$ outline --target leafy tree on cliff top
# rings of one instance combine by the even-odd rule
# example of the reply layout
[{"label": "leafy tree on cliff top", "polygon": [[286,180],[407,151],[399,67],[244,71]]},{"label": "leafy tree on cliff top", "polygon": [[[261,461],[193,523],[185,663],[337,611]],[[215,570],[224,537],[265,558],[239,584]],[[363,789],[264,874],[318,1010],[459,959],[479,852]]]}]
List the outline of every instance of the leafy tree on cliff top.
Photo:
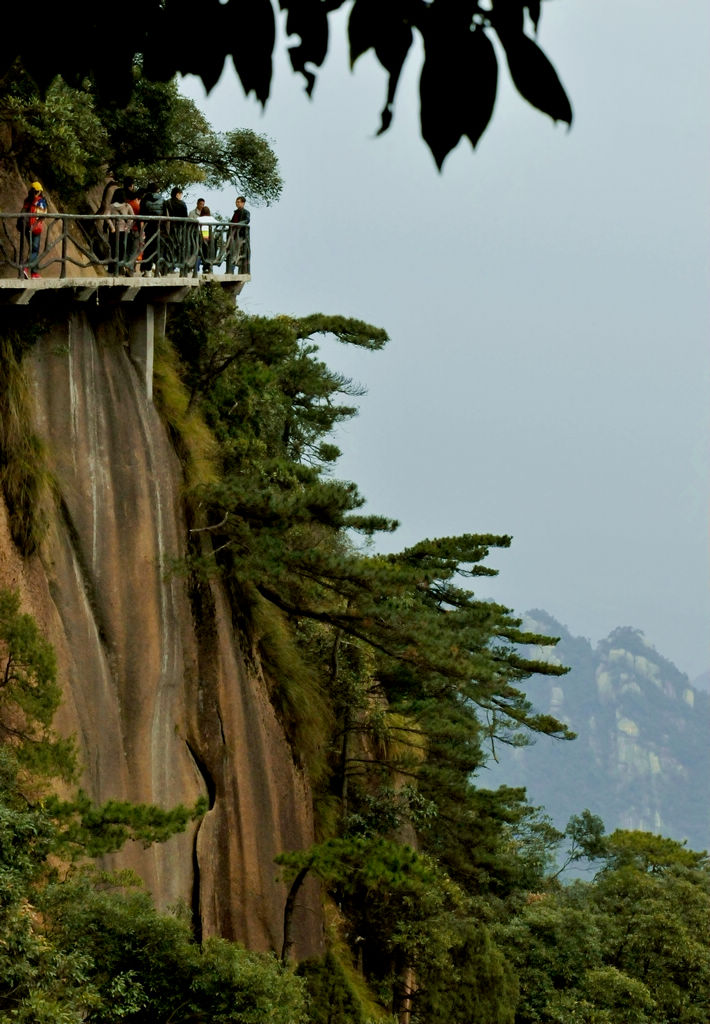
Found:
[{"label": "leafy tree on cliff top", "polygon": [[133,63],[131,92],[121,103],[109,96],[98,96],[91,77],[73,80],[55,77],[42,95],[19,61],[15,61],[0,79],[0,123],[6,124],[10,134],[9,152],[27,174],[41,177],[46,188],[60,193],[65,202],[103,178],[107,170],[120,179],[130,174],[143,184],[154,179],[160,187],[201,183],[211,188],[229,184],[256,203],[277,201],[283,188],[277,159],[267,138],[247,129],[237,129],[224,133],[215,132],[193,102],[180,94],[176,81],[152,82],[143,75],[140,62]]},{"label": "leafy tree on cliff top", "polygon": [[[534,39],[541,17],[541,0],[408,0],[355,0],[350,9],[347,30],[351,65],[370,50],[389,78],[379,131],[385,131],[391,123],[401,71],[417,36],[423,43],[425,53],[419,84],[421,133],[439,166],[463,136],[475,146],[490,121],[496,98],[499,62],[493,39],[503,50],[511,79],[521,97],[556,121],[571,124],[573,110],[553,65]],[[42,89],[59,73],[72,85],[94,76],[101,93],[125,104],[132,89],[132,71],[135,55],[142,55],[146,77],[156,81],[169,81],[177,73],[199,75],[208,91],[220,80],[226,56],[231,56],[245,92],[266,103],[270,91],[276,30],[273,0],[213,2],[200,11],[200,22],[210,26],[209,39],[197,45],[190,29],[195,12],[178,0],[144,0],[140,17],[132,20],[129,31],[116,32],[114,10],[81,1],[66,5],[62,19],[52,18],[52,34],[27,33],[23,10],[11,7],[5,14],[6,22],[0,45],[0,75],[18,55]],[[292,67],[304,79],[309,96],[313,89],[316,72],[326,59],[329,43],[329,14],[345,6],[345,0],[279,0],[278,8],[287,12],[286,33],[300,38],[288,48]],[[53,11],[40,3],[33,13],[40,22],[50,19]]]}]

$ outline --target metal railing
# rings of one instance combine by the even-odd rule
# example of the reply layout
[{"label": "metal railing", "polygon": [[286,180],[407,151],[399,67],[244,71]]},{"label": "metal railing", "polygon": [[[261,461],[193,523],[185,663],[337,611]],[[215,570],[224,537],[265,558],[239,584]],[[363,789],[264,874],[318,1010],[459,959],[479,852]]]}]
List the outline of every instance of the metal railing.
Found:
[{"label": "metal railing", "polygon": [[[250,275],[250,226],[228,222],[206,223],[204,219],[149,216],[128,217],[121,214],[70,214],[48,213],[41,215],[0,213],[0,276],[28,277],[32,274],[71,279],[73,269],[99,268],[108,276],[174,275],[193,276],[223,268],[226,274]],[[42,230],[35,235],[33,228],[40,224]]]}]

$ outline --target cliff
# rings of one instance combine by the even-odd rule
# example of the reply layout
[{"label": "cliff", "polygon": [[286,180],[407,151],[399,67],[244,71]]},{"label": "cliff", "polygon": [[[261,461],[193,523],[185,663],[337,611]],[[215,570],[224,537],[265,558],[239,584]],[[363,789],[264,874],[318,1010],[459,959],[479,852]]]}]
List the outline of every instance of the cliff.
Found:
[{"label": "cliff", "polygon": [[[201,793],[210,801],[208,814],[184,834],[146,851],[134,844],[111,862],[136,869],[161,908],[185,900],[203,932],[239,940],[254,950],[280,949],[285,890],[276,879],[275,856],[283,850],[303,848],[314,841],[309,783],[297,767],[268,697],[267,681],[233,626],[229,605],[219,583],[193,584],[170,569],[186,552],[186,527],[181,503],[182,472],[167,433],[127,354],[120,312],[94,310],[61,316],[41,337],[24,361],[32,389],[34,429],[44,442],[55,489],[54,513],[40,554],[23,560],[12,543],[6,508],[0,506],[0,586],[20,589],[24,610],[33,614],[56,650],[65,697],[57,722],[60,732],[76,734],[84,770],[83,787],[98,801],[114,798],[164,805],[192,804]],[[312,955],[321,948],[319,896],[313,887],[302,897],[296,923],[298,956]]]}]

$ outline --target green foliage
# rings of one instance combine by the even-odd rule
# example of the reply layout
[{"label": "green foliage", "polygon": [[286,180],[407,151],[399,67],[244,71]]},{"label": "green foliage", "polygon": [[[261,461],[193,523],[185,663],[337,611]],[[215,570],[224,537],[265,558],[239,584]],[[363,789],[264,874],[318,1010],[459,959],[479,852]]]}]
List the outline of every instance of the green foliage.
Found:
[{"label": "green foliage", "polygon": [[[206,516],[193,531],[203,540],[192,571],[205,571],[208,547],[234,601],[234,614],[257,649],[273,687],[272,697],[299,759],[309,747],[308,767],[316,762],[322,843],[305,853],[284,855],[292,885],[285,916],[284,957],[291,953],[290,915],[299,888],[308,873],[317,875],[342,913],[351,951],[383,1006],[396,1013],[406,1001],[411,972],[427,979],[427,1013],[434,1024],[453,1010],[443,995],[450,974],[487,977],[487,986],[464,985],[460,1012],[482,1022],[498,1011],[500,1021],[509,1020],[516,984],[485,927],[480,894],[488,888],[500,902],[524,879],[540,881],[549,858],[550,828],[526,806],[522,791],[488,793],[473,786],[472,775],[484,762],[483,744],[489,736],[517,744],[521,728],[570,737],[563,724],[534,712],[519,684],[534,670],[559,675],[565,668],[527,659],[518,652],[522,645],[555,643],[551,638],[525,633],[507,608],[479,600],[464,583],[495,571],[482,564],[491,546],[507,546],[510,538],[472,535],[424,541],[396,555],[379,555],[357,545],[355,537],[395,529],[394,520],[360,513],[363,500],[354,484],[335,479],[331,468],[340,453],[329,435],[357,411],[353,401],[362,390],[319,360],[316,337],[328,334],[342,342],[377,351],[388,340],[384,331],[358,321],[326,316],[261,318],[238,313],[217,288],[204,288],[180,307],[167,329],[182,363],[183,381],[218,443],[221,474],[215,481],[193,489],[191,500]],[[327,754],[329,773],[323,774],[317,751]]]},{"label": "green foliage", "polygon": [[328,951],[323,958],[305,960],[299,963],[296,969],[296,975],[304,979],[307,993],[307,1011],[309,1024],[365,1024],[367,1018],[358,996],[341,964],[332,952]]},{"label": "green foliage", "polygon": [[560,876],[571,864],[575,864],[581,861],[589,862],[604,856],[608,850],[607,840],[604,835],[605,828],[601,818],[593,814],[586,808],[581,815],[573,815],[570,819],[563,834],[558,832],[554,845],[559,847],[563,839],[567,840],[569,844],[562,863],[554,873],[553,878]]},{"label": "green foliage", "polygon": [[178,805],[167,811],[155,806],[112,800],[96,806],[83,791],[79,790],[72,800],[61,800],[51,795],[44,801],[44,807],[57,827],[55,845],[57,854],[66,859],[81,857],[97,857],[121,849],[128,840],[138,841],[145,847],[165,841],[178,832],[184,831],[190,821],[202,817],[209,807],[205,797],[198,798],[193,809]]},{"label": "green foliage", "polygon": [[466,1022],[470,1024],[513,1024],[518,997],[518,984],[512,967],[492,939],[489,929],[479,922],[468,920],[461,923],[449,949],[450,965],[446,971],[431,972],[424,968],[418,975],[414,1018],[419,1021]]},{"label": "green foliage", "polygon": [[42,899],[46,939],[69,956],[84,956],[86,978],[81,998],[93,1021],[109,1024],[125,1019],[206,1020],[219,1024],[298,1024],[303,1018],[302,983],[289,972],[285,972],[273,956],[247,952],[235,944],[218,939],[208,939],[200,946],[194,941],[188,922],[178,917],[157,914],[147,893],[139,891],[125,892],[94,883],[90,876],[81,876],[71,882],[48,887]]},{"label": "green foliage", "polygon": [[296,762],[307,769],[309,779],[317,788],[322,783],[328,767],[326,754],[334,726],[332,707],[320,688],[317,668],[308,658],[307,649],[294,643],[291,626],[281,611],[266,601],[252,588],[245,588],[242,592],[246,601],[242,608],[248,609],[249,627],[260,652],[260,663],[270,687],[271,699],[293,750]]},{"label": "green foliage", "polygon": [[282,854],[276,861],[283,866],[285,877],[298,886],[308,870],[325,882],[361,945],[364,966],[369,977],[380,985],[389,1003],[393,1002],[391,991],[404,967],[447,962],[454,919],[465,909],[465,896],[431,859],[406,845],[380,837],[368,838],[332,838],[305,851]]},{"label": "green foliage", "polygon": [[215,441],[198,407],[191,403],[189,391],[182,380],[174,349],[160,336],[156,339],[153,384],[155,405],[167,426],[180,460],[188,492],[195,487],[215,481],[219,471],[217,449]]},{"label": "green foliage", "polygon": [[107,170],[120,178],[129,175],[144,183],[155,179],[161,189],[177,184],[184,186],[199,183],[214,189],[228,184],[254,202],[269,204],[278,200],[283,186],[275,154],[267,138],[247,129],[234,129],[225,133],[215,132],[192,101],[180,95],[176,81],[153,83],[143,76],[139,60],[133,66],[133,89],[127,104],[98,98],[90,75],[71,84],[57,76],[42,94],[18,60],[3,77],[0,120],[10,128],[13,155],[29,178],[40,176],[45,187],[71,201],[104,177]]},{"label": "green foliage", "polygon": [[110,165],[119,177],[130,174],[144,181],[155,180],[162,189],[174,183],[185,185],[201,183],[210,189],[229,185],[252,201],[269,204],[278,200],[283,186],[276,157],[267,139],[248,129],[235,129],[225,133],[215,132],[193,102],[180,94],[176,80],[165,82],[150,81],[143,75],[140,63],[134,65],[134,87],[129,103],[97,102],[97,111],[107,134],[111,154]]},{"label": "green foliage", "polygon": [[682,869],[707,869],[708,861],[706,852],[700,853],[687,849],[685,843],[680,843],[675,840],[649,832],[617,830],[606,841],[603,846],[606,862],[605,871],[611,871],[628,868],[655,875],[663,874]]},{"label": "green foliage", "polygon": [[496,573],[481,564],[491,546],[508,547],[509,537],[469,535],[423,542],[397,555],[366,555],[351,544],[350,531],[368,534],[397,526],[389,519],[357,514],[364,501],[354,484],[333,479],[328,472],[337,449],[323,441],[337,424],[353,415],[356,409],[335,399],[353,394],[352,382],[331,371],[316,357],[317,347],[310,339],[317,333],[331,333],[342,342],[375,349],[386,343],[385,333],[360,322],[321,316],[267,320],[228,311],[204,289],[196,299],[185,302],[169,333],[186,364],[186,378],[221,446],[224,474],[216,485],[202,489],[202,500],[211,509],[210,524],[226,573],[243,583],[247,582],[290,617],[322,623],[373,648],[382,659],[380,678],[387,676],[388,699],[413,686],[431,700],[448,691],[487,710],[499,731],[522,725],[553,734],[568,735],[567,730],[553,719],[533,714],[524,694],[512,684],[536,671],[560,675],[565,669],[522,658],[514,649],[517,644],[554,643],[550,638],[525,634],[505,607],[475,600],[473,593],[457,585],[458,580]]},{"label": "green foliage", "polygon": [[710,952],[707,941],[707,923],[710,913],[710,874],[706,855],[687,850],[682,844],[647,833],[618,831],[607,840],[603,866],[592,883],[576,882],[571,886],[533,895],[520,914],[496,929],[496,937],[517,969],[522,996],[515,1020],[521,1023],[578,1021],[589,1024],[687,1024],[707,1019],[710,1003]]},{"label": "green foliage", "polygon": [[[395,1011],[404,999],[412,999],[412,1020],[441,1022],[462,1019],[474,1024],[512,1024],[518,983],[485,925],[472,914],[471,900],[440,869],[433,860],[403,844],[375,837],[367,838],[332,839],[301,853],[283,854],[279,859],[287,878],[298,886],[307,870],[315,873],[328,887],[345,917],[363,968],[382,1005]],[[350,1006],[349,987],[335,970],[327,982],[321,976],[321,966],[308,965],[309,986],[317,1020],[324,1019],[324,1005],[337,1006],[338,1018],[359,1021],[362,1015],[357,1006]],[[415,980],[410,991],[407,978]]]},{"label": "green foliage", "polygon": [[61,692],[56,680],[56,661],[53,649],[42,636],[33,618],[20,612],[20,601],[18,592],[0,590],[0,742],[10,746],[18,768],[35,776],[56,777],[70,782],[76,775],[76,760],[73,743],[57,736],[52,729],[52,720],[61,700]]},{"label": "green foliage", "polygon": [[40,176],[43,184],[68,197],[97,182],[111,156],[108,132],[96,111],[93,96],[88,81],[76,88],[70,87],[59,77],[54,80],[43,97],[17,60],[10,72],[4,76],[0,109],[0,120],[9,126],[12,137],[12,154],[30,179]]},{"label": "green foliage", "polygon": [[214,938],[198,946],[184,917],[157,914],[148,893],[125,887],[126,879],[115,879],[84,873],[34,889],[30,905],[26,888],[0,919],[0,1020],[41,1022],[93,1020],[99,1024],[115,1024],[123,1020],[168,1020],[175,1014],[179,1020],[208,1020],[220,1024],[298,1024],[304,1020],[302,983],[270,956],[247,952],[235,944]]}]

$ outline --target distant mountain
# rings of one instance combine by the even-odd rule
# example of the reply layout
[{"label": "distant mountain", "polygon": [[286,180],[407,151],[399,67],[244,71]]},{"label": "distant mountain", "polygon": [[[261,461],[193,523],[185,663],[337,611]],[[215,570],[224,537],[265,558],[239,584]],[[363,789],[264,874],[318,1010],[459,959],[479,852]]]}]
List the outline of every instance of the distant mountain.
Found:
[{"label": "distant mountain", "polygon": [[693,685],[696,689],[710,692],[710,669],[695,678],[693,681]]},{"label": "distant mountain", "polygon": [[[527,693],[536,708],[566,722],[578,735],[571,743],[540,738],[530,747],[497,749],[500,763],[479,777],[479,784],[525,785],[532,804],[543,805],[558,828],[564,828],[570,816],[587,808],[602,818],[609,833],[616,828],[648,830],[686,841],[695,850],[710,849],[710,694],[692,685],[684,674],[646,642],[641,631],[628,627],[618,628],[594,647],[586,638],[575,637],[548,613],[536,610],[525,615],[525,628],[561,638],[550,659],[571,667],[568,675],[551,679],[537,675],[528,681]],[[537,648],[534,655],[545,657]]]}]

